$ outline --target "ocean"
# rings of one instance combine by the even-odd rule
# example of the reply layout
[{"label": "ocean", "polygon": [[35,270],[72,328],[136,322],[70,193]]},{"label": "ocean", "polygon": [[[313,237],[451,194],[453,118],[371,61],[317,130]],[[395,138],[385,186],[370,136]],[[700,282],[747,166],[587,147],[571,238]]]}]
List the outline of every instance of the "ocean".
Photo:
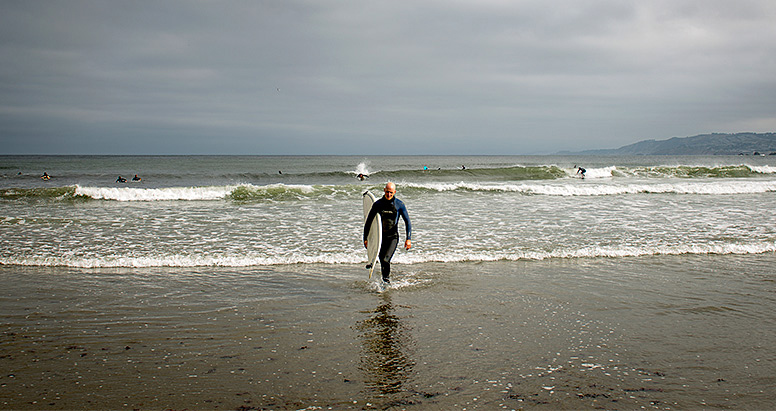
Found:
[{"label": "ocean", "polygon": [[[125,408],[148,409],[580,409],[768,409],[776,400],[776,299],[773,268],[776,258],[776,156],[104,156],[0,156],[0,307],[0,405],[11,409]],[[413,248],[395,253],[391,286],[383,287],[364,268],[362,193],[369,191],[379,196],[386,181],[394,181],[413,223]],[[577,174],[577,164],[587,170],[584,179]]]}]

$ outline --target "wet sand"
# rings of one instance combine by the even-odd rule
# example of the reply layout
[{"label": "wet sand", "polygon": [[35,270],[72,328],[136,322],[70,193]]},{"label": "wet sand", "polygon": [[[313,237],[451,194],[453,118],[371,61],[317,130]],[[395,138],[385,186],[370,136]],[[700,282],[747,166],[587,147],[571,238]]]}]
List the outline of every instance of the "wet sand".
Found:
[{"label": "wet sand", "polygon": [[407,409],[769,409],[776,400],[776,355],[771,347],[776,335],[773,254],[740,256],[696,256],[409,265],[397,266],[393,286],[382,293],[370,286],[360,265],[304,265],[244,268],[150,269],[98,269],[0,267],[2,322],[0,329],[0,405],[4,409]]}]

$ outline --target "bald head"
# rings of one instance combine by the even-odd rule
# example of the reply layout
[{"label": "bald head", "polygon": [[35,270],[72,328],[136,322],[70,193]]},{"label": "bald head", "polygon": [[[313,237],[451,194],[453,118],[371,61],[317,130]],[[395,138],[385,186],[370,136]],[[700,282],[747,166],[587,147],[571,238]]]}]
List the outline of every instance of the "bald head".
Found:
[{"label": "bald head", "polygon": [[387,200],[392,200],[394,197],[396,191],[395,184],[392,182],[388,182],[385,187],[384,190],[384,194],[385,192],[384,198]]}]

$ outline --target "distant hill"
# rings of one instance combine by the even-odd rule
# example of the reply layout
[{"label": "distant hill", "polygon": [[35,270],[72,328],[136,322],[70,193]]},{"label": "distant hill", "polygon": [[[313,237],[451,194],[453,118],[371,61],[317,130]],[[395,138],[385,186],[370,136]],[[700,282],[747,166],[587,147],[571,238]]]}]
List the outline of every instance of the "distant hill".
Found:
[{"label": "distant hill", "polygon": [[676,137],[665,140],[647,140],[615,149],[589,150],[572,154],[599,155],[740,155],[776,154],[776,133],[737,133],[733,134],[713,133],[681,138]]}]

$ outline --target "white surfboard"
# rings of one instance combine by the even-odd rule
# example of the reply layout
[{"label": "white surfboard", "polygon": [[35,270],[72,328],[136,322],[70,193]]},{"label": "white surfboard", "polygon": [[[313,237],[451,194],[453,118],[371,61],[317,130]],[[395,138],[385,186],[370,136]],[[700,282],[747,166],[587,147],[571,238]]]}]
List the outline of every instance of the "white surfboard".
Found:
[{"label": "white surfboard", "polygon": [[[372,221],[367,239],[367,249],[368,259],[366,267],[369,271],[369,278],[371,278],[376,264],[377,264],[378,256],[382,241],[382,228],[381,217],[378,213]],[[377,200],[371,192],[367,191],[363,195],[363,201],[364,223],[365,223],[371,209],[372,204]]]}]

